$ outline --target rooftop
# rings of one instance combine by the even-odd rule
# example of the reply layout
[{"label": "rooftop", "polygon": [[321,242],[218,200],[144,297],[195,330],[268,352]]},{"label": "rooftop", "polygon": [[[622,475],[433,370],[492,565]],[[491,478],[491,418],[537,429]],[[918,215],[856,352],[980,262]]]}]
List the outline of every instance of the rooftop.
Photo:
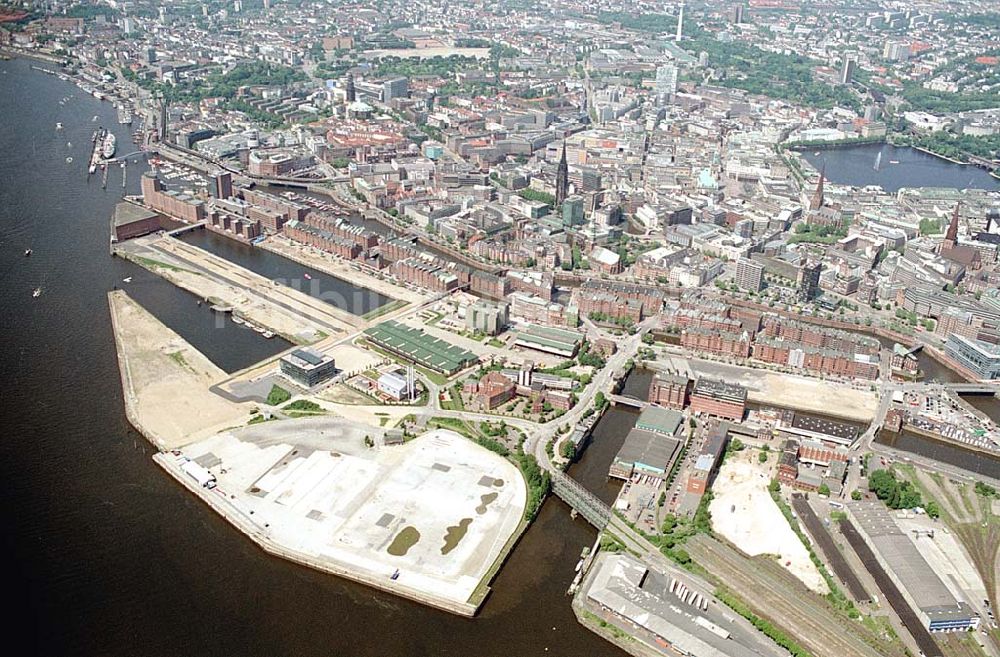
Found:
[{"label": "rooftop", "polygon": [[655,432],[636,428],[629,431],[623,444],[616,457],[616,461],[632,464],[636,467],[659,474],[665,474],[680,448],[681,441]]},{"label": "rooftop", "polygon": [[662,434],[671,435],[676,434],[680,425],[683,420],[682,414],[675,410],[653,406],[649,406],[643,409],[636,423],[636,428]]},{"label": "rooftop", "polygon": [[364,330],[365,335],[377,343],[404,355],[415,362],[445,372],[454,372],[478,360],[475,354],[438,338],[425,334],[422,330],[404,325],[390,320]]},{"label": "rooftop", "polygon": [[956,610],[962,605],[955,598],[896,522],[882,502],[875,500],[864,500],[850,503],[849,507],[856,521],[858,529],[866,535],[872,545],[921,611],[928,613],[946,608]]}]

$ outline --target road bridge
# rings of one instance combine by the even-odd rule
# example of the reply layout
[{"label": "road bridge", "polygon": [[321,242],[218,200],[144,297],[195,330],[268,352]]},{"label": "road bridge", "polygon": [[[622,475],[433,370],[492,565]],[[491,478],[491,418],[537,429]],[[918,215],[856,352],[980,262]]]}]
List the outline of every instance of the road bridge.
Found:
[{"label": "road bridge", "polygon": [[192,224],[185,225],[167,232],[167,235],[174,237],[199,229],[205,228],[206,222],[202,221]]},{"label": "road bridge", "polygon": [[612,513],[611,508],[580,484],[567,475],[557,470],[551,470],[552,491],[561,499],[599,530],[606,528],[611,521]]},{"label": "road bridge", "polygon": [[943,384],[945,389],[961,394],[977,394],[994,395],[1000,392],[1000,385],[996,384],[968,382],[964,383],[955,383]]},{"label": "road bridge", "polygon": [[612,405],[623,405],[630,406],[634,408],[643,409],[650,405],[648,401],[644,401],[630,396],[617,394],[611,394],[606,396]]}]

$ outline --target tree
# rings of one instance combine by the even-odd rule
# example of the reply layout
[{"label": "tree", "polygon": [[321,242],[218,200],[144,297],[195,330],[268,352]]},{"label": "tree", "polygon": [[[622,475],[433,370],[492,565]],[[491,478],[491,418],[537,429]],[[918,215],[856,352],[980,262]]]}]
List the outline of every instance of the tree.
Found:
[{"label": "tree", "polygon": [[768,457],[767,452],[763,451],[759,451],[758,459],[760,463],[764,463],[767,461]]},{"label": "tree", "polygon": [[768,487],[769,492],[774,493],[778,493],[781,489],[780,482],[776,479],[772,479]]},{"label": "tree", "polygon": [[863,495],[860,490],[856,490],[852,491],[851,496],[852,500],[857,501],[861,500],[863,496]]},{"label": "tree", "polygon": [[818,494],[822,496],[830,496],[830,491],[829,486],[824,483],[819,486]]}]

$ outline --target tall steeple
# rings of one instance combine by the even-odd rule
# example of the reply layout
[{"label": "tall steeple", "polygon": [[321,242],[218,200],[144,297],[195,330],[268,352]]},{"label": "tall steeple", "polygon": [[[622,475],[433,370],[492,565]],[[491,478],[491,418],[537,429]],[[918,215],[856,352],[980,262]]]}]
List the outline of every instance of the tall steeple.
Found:
[{"label": "tall steeple", "polygon": [[566,145],[565,140],[563,141],[561,158],[557,167],[556,180],[556,202],[557,206],[562,204],[565,200],[568,194],[568,165],[566,151]]},{"label": "tall steeple", "polygon": [[345,86],[346,98],[346,103],[353,103],[356,99],[356,91],[353,73],[348,72],[346,78]]},{"label": "tall steeple", "polygon": [[825,171],[825,162],[821,170],[819,180],[812,200],[810,204],[810,209],[817,210],[824,206],[824,197]]},{"label": "tall steeple", "polygon": [[950,224],[946,232],[945,238],[942,244],[943,250],[951,249],[957,244],[958,234],[959,213],[961,204],[959,201],[955,207]]},{"label": "tall steeple", "polygon": [[676,33],[676,41],[679,42],[682,40],[682,32],[684,15],[685,5],[685,0],[681,0],[678,18]]}]

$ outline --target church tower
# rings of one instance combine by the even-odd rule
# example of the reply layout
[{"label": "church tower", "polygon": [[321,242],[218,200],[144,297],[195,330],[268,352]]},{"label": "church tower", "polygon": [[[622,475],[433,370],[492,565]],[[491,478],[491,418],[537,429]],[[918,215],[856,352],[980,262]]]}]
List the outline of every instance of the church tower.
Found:
[{"label": "church tower", "polygon": [[560,162],[559,162],[556,175],[556,205],[559,206],[564,202],[568,194],[568,167],[566,151],[566,145],[564,140]]}]

